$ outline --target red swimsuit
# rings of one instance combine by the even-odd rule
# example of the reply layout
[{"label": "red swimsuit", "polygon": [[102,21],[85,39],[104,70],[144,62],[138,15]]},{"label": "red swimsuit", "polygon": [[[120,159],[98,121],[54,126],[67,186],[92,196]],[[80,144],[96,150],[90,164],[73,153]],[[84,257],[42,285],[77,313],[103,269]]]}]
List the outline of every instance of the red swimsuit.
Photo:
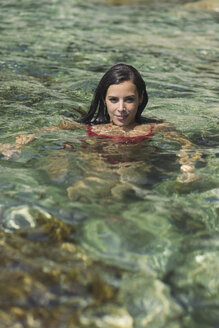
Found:
[{"label": "red swimsuit", "polygon": [[[107,138],[113,141],[116,141],[117,144],[128,143],[135,143],[143,141],[154,135],[153,134],[154,124],[150,124],[150,129],[148,133],[144,135],[133,137],[114,136],[110,136],[106,135],[98,134],[92,131],[92,126],[90,125],[87,126],[87,135],[89,136],[103,138]],[[71,142],[66,142],[62,145],[64,146],[60,149],[67,149],[72,152],[75,152],[76,150]],[[84,140],[80,140],[85,144],[81,145],[81,148],[87,148],[86,143],[86,141]]]},{"label": "red swimsuit", "polygon": [[92,126],[90,125],[87,126],[87,135],[90,136],[98,137],[103,138],[109,138],[114,141],[121,142],[127,141],[131,143],[134,143],[143,141],[147,139],[152,136],[153,136],[153,132],[154,124],[151,124],[150,127],[150,129],[148,133],[144,135],[140,136],[132,137],[114,136],[110,136],[106,135],[98,134],[92,131]]}]

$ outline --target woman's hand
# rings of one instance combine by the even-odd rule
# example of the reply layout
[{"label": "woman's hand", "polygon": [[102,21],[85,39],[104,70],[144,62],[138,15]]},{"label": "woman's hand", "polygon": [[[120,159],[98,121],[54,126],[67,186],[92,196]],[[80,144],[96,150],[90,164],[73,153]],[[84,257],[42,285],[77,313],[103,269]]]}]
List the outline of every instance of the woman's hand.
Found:
[{"label": "woman's hand", "polygon": [[199,151],[194,149],[194,145],[191,145],[191,147],[186,146],[185,148],[183,145],[180,151],[177,155],[179,157],[180,169],[182,173],[178,178],[177,180],[180,182],[188,183],[199,179],[200,178],[195,171],[195,165],[197,162],[201,157],[202,153]]},{"label": "woman's hand", "polygon": [[21,148],[25,145],[26,145],[35,140],[37,136],[43,133],[51,132],[59,130],[73,130],[81,128],[84,125],[73,121],[68,121],[62,120],[59,124],[58,126],[54,126],[43,128],[37,131],[33,134],[30,134],[26,136],[20,133],[16,136],[16,140],[15,143],[9,144],[0,144],[0,153],[7,159],[8,159],[15,155],[19,155],[21,152]]},{"label": "woman's hand", "polygon": [[19,155],[21,153],[21,149],[19,149],[19,148],[14,145],[16,144],[11,144],[7,143],[9,144],[0,144],[0,152],[4,157],[5,159],[9,159],[14,156]]},{"label": "woman's hand", "polygon": [[35,138],[34,134],[32,134],[27,136],[21,135],[17,136],[16,139],[15,146],[19,147],[20,146],[25,145],[29,143],[34,140],[35,140]]},{"label": "woman's hand", "polygon": [[21,148],[22,146],[27,144],[35,139],[34,135],[32,134],[27,136],[21,135],[17,136],[16,139],[15,143],[0,144],[0,152],[4,157],[5,159],[9,159],[14,156],[18,156],[21,152]]}]

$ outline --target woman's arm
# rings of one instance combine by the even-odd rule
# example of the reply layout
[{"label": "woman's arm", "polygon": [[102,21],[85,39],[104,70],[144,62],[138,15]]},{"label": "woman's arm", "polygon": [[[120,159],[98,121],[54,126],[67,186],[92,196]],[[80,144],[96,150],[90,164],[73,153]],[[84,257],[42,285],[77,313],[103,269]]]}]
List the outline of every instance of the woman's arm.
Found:
[{"label": "woman's arm", "polygon": [[41,129],[33,134],[31,134],[27,136],[21,135],[17,137],[16,138],[16,145],[23,145],[27,144],[36,139],[37,136],[43,133],[51,132],[59,130],[75,130],[80,128],[84,125],[73,121],[69,121],[63,120],[56,126],[46,127]]},{"label": "woman's arm", "polygon": [[40,134],[59,130],[75,130],[83,127],[84,125],[73,121],[69,121],[63,120],[56,126],[53,126],[40,129],[40,130],[26,136],[19,133],[16,137],[15,143],[9,144],[0,144],[0,152],[5,158],[9,158],[16,154],[20,154],[21,153],[21,149],[23,146],[28,144],[36,139]]},{"label": "woman's arm", "polygon": [[84,124],[73,121],[69,121],[63,120],[59,123],[58,128],[58,129],[63,130],[74,130],[79,129],[85,126],[84,125]]},{"label": "woman's arm", "polygon": [[180,149],[178,154],[176,155],[179,157],[180,169],[181,171],[184,175],[178,178],[180,179],[177,180],[184,182],[190,182],[194,180],[198,179],[198,176],[194,174],[196,162],[201,159],[202,153],[198,150],[197,150],[195,145],[187,139],[185,135],[184,135],[180,132],[176,130],[172,124],[168,123],[162,123],[164,124],[160,124],[155,128],[155,132],[161,132],[165,138],[179,142],[181,145],[181,149]]}]

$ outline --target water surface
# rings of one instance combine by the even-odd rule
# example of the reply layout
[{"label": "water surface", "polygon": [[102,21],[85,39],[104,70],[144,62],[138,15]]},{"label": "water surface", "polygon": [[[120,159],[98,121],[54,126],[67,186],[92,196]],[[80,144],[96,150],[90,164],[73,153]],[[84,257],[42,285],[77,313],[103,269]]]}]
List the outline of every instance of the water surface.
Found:
[{"label": "water surface", "polygon": [[191,7],[184,1],[95,1],[59,0],[34,2],[30,0],[10,1],[2,0],[0,16],[0,116],[0,143],[13,143],[17,132],[31,133],[43,127],[58,124],[61,119],[76,119],[86,112],[98,81],[109,67],[120,62],[133,65],[140,71],[146,82],[150,100],[144,115],[170,121],[193,142],[202,155],[196,166],[195,179],[186,183],[180,171],[179,158],[180,144],[158,135],[139,144],[115,144],[109,140],[89,138],[84,130],[47,132],[41,135],[33,142],[22,148],[22,152],[9,158],[1,157],[0,193],[1,275],[0,317],[2,327],[135,327],[206,328],[217,327],[219,321],[218,246],[218,98],[218,12],[204,10],[202,6]]}]

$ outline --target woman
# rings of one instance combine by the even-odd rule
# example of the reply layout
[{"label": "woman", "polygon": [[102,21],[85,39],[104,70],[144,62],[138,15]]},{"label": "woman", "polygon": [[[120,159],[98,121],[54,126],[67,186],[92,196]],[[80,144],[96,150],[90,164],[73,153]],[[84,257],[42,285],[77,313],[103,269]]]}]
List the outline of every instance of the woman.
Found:
[{"label": "woman", "polygon": [[[148,97],[145,83],[140,74],[135,68],[129,65],[121,64],[117,64],[111,68],[104,74],[97,87],[88,113],[83,118],[79,120],[80,123],[89,124],[87,130],[87,134],[91,136],[118,137],[122,138],[143,137],[153,134],[157,128],[153,125],[147,125],[150,123],[154,123],[158,124],[162,122],[144,118],[141,115],[148,102]],[[59,128],[64,129],[73,129],[80,126],[74,122],[63,121],[59,124]]]},{"label": "woman", "polygon": [[91,137],[109,138],[116,143],[136,143],[144,140],[159,132],[163,133],[163,136],[180,142],[182,147],[178,155],[180,158],[180,167],[182,172],[187,174],[188,182],[193,176],[189,173],[194,170],[195,162],[201,157],[199,152],[188,153],[195,148],[190,141],[186,139],[183,135],[175,130],[171,124],[156,120],[144,118],[141,115],[148,102],[148,97],[145,83],[140,74],[134,67],[124,64],[117,64],[109,69],[104,75],[97,86],[90,108],[87,114],[77,122],[62,120],[59,125],[45,128],[34,134],[26,137],[21,135],[17,137],[14,147],[7,148],[7,145],[2,145],[1,153],[7,157],[11,156],[16,152],[20,152],[21,147],[26,144],[35,139],[35,137],[43,132],[66,129],[73,130],[85,126],[87,130],[87,135]]}]

